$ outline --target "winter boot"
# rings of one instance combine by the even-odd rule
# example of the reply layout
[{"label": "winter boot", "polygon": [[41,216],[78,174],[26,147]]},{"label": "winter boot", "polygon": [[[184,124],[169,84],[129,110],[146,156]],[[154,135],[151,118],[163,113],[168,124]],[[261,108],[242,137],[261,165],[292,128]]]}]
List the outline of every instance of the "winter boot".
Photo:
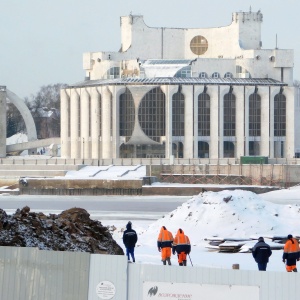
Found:
[{"label": "winter boot", "polygon": [[183,260],[183,266],[186,266],[187,265],[187,261],[185,260]]},{"label": "winter boot", "polygon": [[169,257],[166,259],[168,263],[168,265],[171,265],[170,257]]},{"label": "winter boot", "polygon": [[294,267],[293,272],[297,272],[297,268],[295,268]]},{"label": "winter boot", "polygon": [[166,260],[163,260],[163,265],[166,265]]},{"label": "winter boot", "polygon": [[179,263],[179,266],[183,266],[183,263]]}]

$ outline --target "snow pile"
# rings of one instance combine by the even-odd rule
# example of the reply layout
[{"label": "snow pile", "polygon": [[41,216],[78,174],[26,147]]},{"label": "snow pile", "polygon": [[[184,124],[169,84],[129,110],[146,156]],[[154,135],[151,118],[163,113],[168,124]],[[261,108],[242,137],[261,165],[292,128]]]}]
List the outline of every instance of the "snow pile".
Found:
[{"label": "snow pile", "polygon": [[22,133],[18,133],[6,139],[6,143],[7,145],[11,145],[20,143],[27,142],[28,140],[28,138],[26,134]]},{"label": "snow pile", "polygon": [[235,190],[233,191],[225,190],[220,192],[206,192],[194,197],[167,215],[153,223],[140,237],[141,244],[148,245],[153,244],[153,237],[156,238],[160,229],[163,225],[174,234],[177,232],[178,228],[182,228],[189,237],[193,245],[201,246],[206,238],[231,239],[256,239],[260,236],[268,237],[281,236],[286,237],[288,233],[298,236],[300,225],[300,207],[296,205],[280,205],[271,203],[264,200],[258,195],[249,191]]}]

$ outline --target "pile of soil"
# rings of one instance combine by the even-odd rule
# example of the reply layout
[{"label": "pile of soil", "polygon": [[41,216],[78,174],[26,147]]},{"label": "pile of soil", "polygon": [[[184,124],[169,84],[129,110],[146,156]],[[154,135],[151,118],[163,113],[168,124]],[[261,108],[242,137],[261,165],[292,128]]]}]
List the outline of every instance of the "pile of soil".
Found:
[{"label": "pile of soil", "polygon": [[112,237],[107,227],[102,226],[101,222],[90,219],[89,214],[85,209],[75,207],[64,211],[60,215],[52,214],[48,216],[42,213],[30,212],[30,207],[26,206],[24,208],[16,210],[15,214],[8,215],[4,210],[0,209],[0,246],[33,247],[37,247],[41,250],[72,251],[76,251],[103,254],[120,255],[124,255],[122,248],[118,245]]}]

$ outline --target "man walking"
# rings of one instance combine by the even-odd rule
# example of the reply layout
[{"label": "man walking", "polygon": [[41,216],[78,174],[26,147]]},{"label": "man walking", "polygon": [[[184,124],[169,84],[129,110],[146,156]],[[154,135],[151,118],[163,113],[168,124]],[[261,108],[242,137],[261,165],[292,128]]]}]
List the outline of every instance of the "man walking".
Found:
[{"label": "man walking", "polygon": [[171,232],[167,230],[165,226],[162,226],[158,237],[157,243],[158,251],[162,253],[161,254],[163,265],[166,265],[166,262],[168,262],[168,265],[171,265],[171,259],[170,261],[171,253],[171,249],[173,241],[173,236]]},{"label": "man walking", "polygon": [[267,265],[268,261],[269,263],[269,258],[272,254],[272,252],[270,246],[266,243],[265,242],[263,237],[259,237],[258,241],[254,246],[252,249],[252,254],[254,258],[258,265],[258,270],[261,271],[266,271]]},{"label": "man walking", "polygon": [[135,261],[134,251],[135,245],[138,239],[137,236],[136,231],[132,229],[132,222],[131,224],[130,220],[126,226],[126,229],[123,234],[123,242],[126,248],[126,254],[128,258],[129,263],[130,261],[130,255],[134,263]]},{"label": "man walking", "polygon": [[190,241],[188,236],[186,236],[181,228],[179,228],[177,233],[174,239],[172,250],[173,254],[175,254],[175,250],[177,253],[179,266],[186,266],[187,264],[186,256],[190,253],[191,249]]},{"label": "man walking", "polygon": [[299,248],[299,244],[297,239],[293,238],[293,237],[290,233],[287,237],[287,240],[284,246],[284,251],[283,256],[282,258],[284,263],[286,263],[286,268],[287,272],[297,272],[296,261],[299,261],[300,255]]}]

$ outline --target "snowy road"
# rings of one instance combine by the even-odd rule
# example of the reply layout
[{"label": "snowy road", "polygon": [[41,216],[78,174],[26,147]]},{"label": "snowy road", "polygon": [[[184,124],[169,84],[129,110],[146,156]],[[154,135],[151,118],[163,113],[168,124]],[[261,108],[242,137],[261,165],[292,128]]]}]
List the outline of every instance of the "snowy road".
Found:
[{"label": "snowy road", "polygon": [[80,207],[85,209],[91,214],[91,218],[101,220],[156,220],[160,218],[165,214],[175,209],[191,197],[157,196],[37,196],[23,195],[19,196],[5,195],[0,195],[0,208],[4,209],[7,213],[13,213],[17,208],[21,208],[27,205],[34,211],[42,212],[46,214],[53,213],[57,214],[66,209],[73,207]]}]

